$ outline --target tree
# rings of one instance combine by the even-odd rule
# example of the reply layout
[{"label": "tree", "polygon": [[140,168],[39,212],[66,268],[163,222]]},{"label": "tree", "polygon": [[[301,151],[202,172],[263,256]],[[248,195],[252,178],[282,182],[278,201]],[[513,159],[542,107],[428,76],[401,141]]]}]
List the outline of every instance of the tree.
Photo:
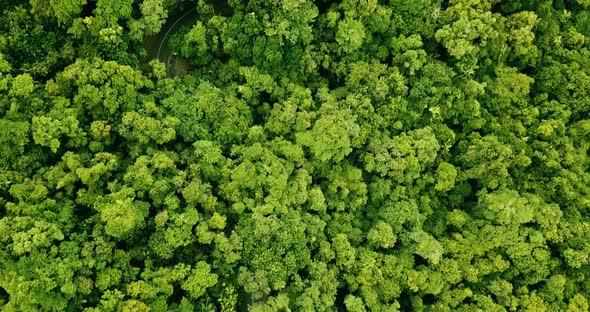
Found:
[{"label": "tree", "polygon": [[[588,311],[590,248],[590,113],[590,18],[586,1],[506,0],[464,0],[222,1],[101,0],[85,2],[60,0],[0,1],[0,279],[0,310],[13,311],[291,311]],[[172,62],[150,60],[145,48],[166,35]],[[173,23],[187,12],[194,17],[194,24]],[[177,75],[169,63],[188,64],[182,75]]]}]

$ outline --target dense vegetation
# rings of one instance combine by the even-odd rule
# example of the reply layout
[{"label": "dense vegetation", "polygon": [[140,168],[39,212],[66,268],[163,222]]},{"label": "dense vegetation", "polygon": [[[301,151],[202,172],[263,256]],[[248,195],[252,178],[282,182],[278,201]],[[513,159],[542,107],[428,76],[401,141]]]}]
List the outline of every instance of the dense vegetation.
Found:
[{"label": "dense vegetation", "polygon": [[[589,311],[590,289],[590,1],[586,0],[316,0],[259,0],[218,2],[165,0],[0,0],[0,310],[5,311],[328,311]],[[170,16],[196,6],[199,20],[173,35],[169,47],[190,64],[189,74],[173,76],[160,61],[147,59],[143,42],[160,31]]]}]

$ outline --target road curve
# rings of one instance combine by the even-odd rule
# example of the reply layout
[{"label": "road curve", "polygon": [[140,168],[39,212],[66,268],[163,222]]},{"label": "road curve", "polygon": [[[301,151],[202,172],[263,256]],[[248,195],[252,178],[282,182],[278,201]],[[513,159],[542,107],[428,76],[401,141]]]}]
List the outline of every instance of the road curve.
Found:
[{"label": "road curve", "polygon": [[145,47],[148,53],[149,59],[157,59],[159,60],[168,66],[171,52],[170,51],[168,45],[169,40],[175,32],[179,30],[183,26],[192,26],[196,22],[198,14],[194,7],[186,11],[182,11],[172,16],[173,18],[169,19],[160,32],[147,40]]}]

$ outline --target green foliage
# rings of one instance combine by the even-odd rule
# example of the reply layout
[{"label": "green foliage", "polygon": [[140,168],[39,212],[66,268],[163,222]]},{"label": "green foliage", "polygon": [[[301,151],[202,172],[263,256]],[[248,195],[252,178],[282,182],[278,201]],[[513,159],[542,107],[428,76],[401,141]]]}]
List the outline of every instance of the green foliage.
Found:
[{"label": "green foliage", "polygon": [[76,1],[62,0],[50,0],[49,2],[54,13],[59,22],[63,24],[69,25],[73,20],[76,17],[82,12],[82,6],[87,2],[80,0]]},{"label": "green foliage", "polygon": [[207,288],[214,286],[218,281],[218,275],[209,273],[211,269],[210,265],[203,261],[199,261],[186,280],[182,283],[181,287],[188,293],[190,297],[194,298],[198,298],[204,294]]},{"label": "green foliage", "polygon": [[[32,0],[26,3],[0,1],[0,311],[10,311],[444,311],[588,311],[590,252],[590,18],[588,1],[419,0],[268,1],[58,0]],[[162,60],[150,59],[162,45]]]},{"label": "green foliage", "polygon": [[9,93],[10,95],[24,97],[29,95],[33,92],[34,88],[34,82],[32,78],[29,74],[22,74],[17,76],[16,76],[12,82],[12,87]]},{"label": "green foliage", "polygon": [[357,137],[358,137],[360,128],[355,122],[355,118],[350,110],[339,110],[326,104],[320,108],[318,120],[314,124],[312,129],[297,135],[297,143],[303,146],[308,147],[314,159],[323,162],[331,161],[336,162],[340,162],[350,153]]},{"label": "green foliage", "polygon": [[360,22],[356,20],[352,19],[346,19],[338,22],[338,30],[335,39],[345,52],[353,52],[359,49],[362,45],[365,38],[365,32],[364,25]]},{"label": "green foliage", "polygon": [[140,5],[142,17],[136,20],[129,21],[130,35],[133,39],[140,40],[147,36],[154,35],[160,31],[168,15],[167,11],[162,0],[144,0]]},{"label": "green foliage", "polygon": [[130,233],[143,227],[144,220],[147,215],[149,205],[143,202],[135,201],[131,198],[119,199],[119,195],[112,194],[114,196],[109,196],[108,203],[100,204],[96,204],[94,208],[100,212],[101,221],[105,223],[105,232],[114,237],[120,239],[126,238]]}]

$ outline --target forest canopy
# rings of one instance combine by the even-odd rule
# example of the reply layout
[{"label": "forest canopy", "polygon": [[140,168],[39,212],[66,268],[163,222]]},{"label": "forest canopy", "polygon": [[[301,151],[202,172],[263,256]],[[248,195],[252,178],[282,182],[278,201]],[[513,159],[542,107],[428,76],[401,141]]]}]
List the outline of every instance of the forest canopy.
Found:
[{"label": "forest canopy", "polygon": [[[153,0],[0,0],[0,310],[5,311],[261,311],[589,311],[590,275],[590,0],[244,0],[213,1]],[[180,16],[191,16],[190,23],[174,23]]]}]

